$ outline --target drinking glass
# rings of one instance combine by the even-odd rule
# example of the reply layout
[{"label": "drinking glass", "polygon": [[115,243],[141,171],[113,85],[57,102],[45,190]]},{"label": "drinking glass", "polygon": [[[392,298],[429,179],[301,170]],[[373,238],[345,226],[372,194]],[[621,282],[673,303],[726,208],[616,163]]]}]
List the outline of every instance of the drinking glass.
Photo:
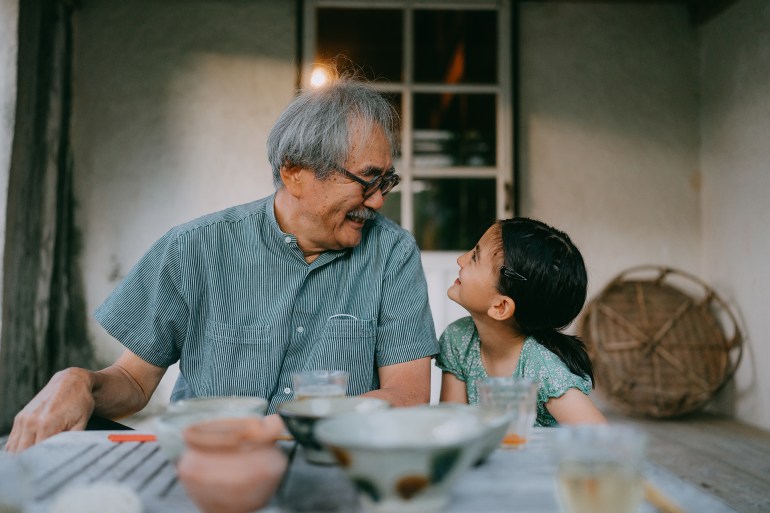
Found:
[{"label": "drinking glass", "polygon": [[629,426],[613,425],[582,425],[559,428],[554,446],[558,463],[557,482],[558,495],[563,508],[568,513],[635,513],[643,499],[643,479],[642,468],[647,440],[643,432]]},{"label": "drinking glass", "polygon": [[312,397],[326,397],[345,396],[349,377],[349,373],[345,371],[331,370],[316,370],[312,371],[305,371],[292,374],[292,379],[294,390],[294,399],[302,399]]},{"label": "drinking glass", "polygon": [[529,437],[536,418],[536,404],[538,384],[531,380],[523,378],[505,377],[490,377],[477,381],[479,403],[507,413],[510,417],[507,430],[502,442],[503,447],[518,448],[524,445]]}]

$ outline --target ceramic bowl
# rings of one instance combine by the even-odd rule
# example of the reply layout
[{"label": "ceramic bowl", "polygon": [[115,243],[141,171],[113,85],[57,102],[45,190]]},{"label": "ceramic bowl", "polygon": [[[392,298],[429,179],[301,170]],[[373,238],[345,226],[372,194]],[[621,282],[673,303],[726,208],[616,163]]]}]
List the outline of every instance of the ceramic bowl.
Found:
[{"label": "ceramic bowl", "polygon": [[171,404],[166,411],[155,419],[155,429],[158,441],[162,450],[172,463],[176,463],[184,448],[182,433],[186,427],[192,424],[208,420],[223,418],[263,418],[268,403],[264,398],[254,397],[224,396],[222,397],[207,397],[182,400]]},{"label": "ceramic bowl", "polygon": [[476,465],[483,463],[501,444],[506,434],[511,418],[510,413],[478,404],[473,405],[456,403],[438,403],[440,404],[424,407],[433,408],[439,408],[452,409],[471,416],[475,416],[484,426],[485,430],[485,435],[474,463]]},{"label": "ceramic bowl", "polygon": [[375,398],[355,396],[357,397],[318,397],[289,401],[278,406],[277,411],[289,431],[299,443],[303,446],[306,459],[312,463],[327,464],[336,464],[335,458],[320,444],[315,435],[315,427],[318,421],[335,416],[357,412],[362,413],[385,409],[391,407],[387,401]]},{"label": "ceramic bowl", "polygon": [[479,417],[457,408],[413,407],[346,415],[324,420],[316,426],[316,437],[334,456],[358,490],[365,508],[376,513],[423,513],[439,511],[447,505],[449,487],[478,457],[487,433],[486,427]]}]

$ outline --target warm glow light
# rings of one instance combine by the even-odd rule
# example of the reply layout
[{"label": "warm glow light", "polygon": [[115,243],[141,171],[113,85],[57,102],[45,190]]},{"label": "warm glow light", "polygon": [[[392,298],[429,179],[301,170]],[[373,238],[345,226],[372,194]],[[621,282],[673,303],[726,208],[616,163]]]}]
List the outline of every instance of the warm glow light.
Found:
[{"label": "warm glow light", "polygon": [[311,73],[310,79],[310,83],[311,87],[318,88],[328,84],[331,78],[328,70],[322,67],[315,67]]}]

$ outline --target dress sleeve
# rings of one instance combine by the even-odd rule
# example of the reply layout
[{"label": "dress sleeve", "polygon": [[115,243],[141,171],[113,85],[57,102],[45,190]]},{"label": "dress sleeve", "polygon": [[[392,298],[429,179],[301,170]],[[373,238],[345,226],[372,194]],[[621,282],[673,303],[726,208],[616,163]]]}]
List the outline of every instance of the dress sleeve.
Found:
[{"label": "dress sleeve", "polygon": [[462,355],[466,353],[467,341],[465,340],[467,333],[467,324],[466,320],[471,318],[464,318],[450,324],[442,334],[439,340],[439,345],[440,351],[436,358],[436,364],[442,371],[451,373],[461,381],[466,382],[468,378],[466,370],[462,362]]},{"label": "dress sleeve", "polygon": [[538,393],[538,404],[545,404],[549,399],[560,397],[570,389],[575,388],[588,395],[592,387],[590,379],[573,374],[562,360],[556,355],[539,344],[535,343],[528,359],[524,374],[526,377],[536,380],[540,383]]},{"label": "dress sleeve", "polygon": [[114,337],[130,350],[151,364],[165,368],[178,360],[189,322],[189,311],[181,287],[180,254],[178,238],[173,230],[157,241],[139,261],[95,313],[96,320]]},{"label": "dress sleeve", "polygon": [[418,249],[413,240],[403,240],[394,250],[383,279],[383,292],[378,325],[378,335],[376,354],[377,366],[382,366],[400,363],[434,355],[438,352],[438,347],[432,315],[429,307],[427,285]]}]

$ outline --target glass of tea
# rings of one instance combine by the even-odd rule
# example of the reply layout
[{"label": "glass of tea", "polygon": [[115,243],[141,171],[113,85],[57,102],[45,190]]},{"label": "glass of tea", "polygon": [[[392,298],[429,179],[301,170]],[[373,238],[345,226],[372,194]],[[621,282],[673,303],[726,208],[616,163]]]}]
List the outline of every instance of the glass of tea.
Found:
[{"label": "glass of tea", "polygon": [[349,377],[348,372],[337,370],[314,370],[312,371],[305,371],[292,374],[292,380],[294,391],[294,398],[298,400],[311,397],[330,397],[345,396]]},{"label": "glass of tea", "polygon": [[554,446],[558,463],[557,482],[558,495],[564,509],[567,513],[635,513],[643,498],[644,481],[642,470],[645,456],[646,438],[643,432],[630,426],[616,425],[583,425],[559,427]]},{"label": "glass of tea", "polygon": [[523,378],[507,377],[489,377],[476,381],[479,403],[507,413],[510,417],[508,428],[502,442],[502,447],[513,448],[522,447],[527,441],[535,422],[538,384],[531,380]]}]

